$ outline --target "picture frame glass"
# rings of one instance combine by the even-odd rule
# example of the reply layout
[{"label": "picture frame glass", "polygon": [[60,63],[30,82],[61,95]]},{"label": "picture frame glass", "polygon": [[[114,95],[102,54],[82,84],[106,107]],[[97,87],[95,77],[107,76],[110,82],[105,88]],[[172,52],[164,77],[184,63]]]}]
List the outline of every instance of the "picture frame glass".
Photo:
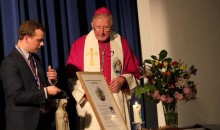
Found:
[{"label": "picture frame glass", "polygon": [[100,72],[77,72],[77,75],[83,88],[94,112],[96,116],[101,128],[104,130],[119,130],[117,129],[124,130],[128,130],[127,126],[123,118],[122,117],[114,98],[108,87],[108,86],[102,73]]}]

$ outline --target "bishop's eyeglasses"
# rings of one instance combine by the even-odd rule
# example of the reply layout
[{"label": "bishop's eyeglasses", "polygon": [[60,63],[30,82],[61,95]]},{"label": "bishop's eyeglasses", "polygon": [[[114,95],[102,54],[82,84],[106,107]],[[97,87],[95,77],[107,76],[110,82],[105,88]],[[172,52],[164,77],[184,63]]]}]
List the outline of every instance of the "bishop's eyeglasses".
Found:
[{"label": "bishop's eyeglasses", "polygon": [[104,32],[108,32],[112,29],[109,27],[101,27],[97,26],[99,27],[94,27],[94,30],[98,32],[101,32],[103,29]]}]

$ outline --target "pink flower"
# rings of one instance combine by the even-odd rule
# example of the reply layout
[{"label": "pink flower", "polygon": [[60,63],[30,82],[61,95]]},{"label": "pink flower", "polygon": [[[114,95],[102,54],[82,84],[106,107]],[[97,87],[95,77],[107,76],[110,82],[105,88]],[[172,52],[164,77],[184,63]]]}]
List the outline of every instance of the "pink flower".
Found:
[{"label": "pink flower", "polygon": [[183,98],[183,94],[180,93],[176,91],[174,95],[177,100],[182,100]]},{"label": "pink flower", "polygon": [[160,99],[162,102],[166,102],[166,96],[165,95],[162,95],[161,94]]},{"label": "pink flower", "polygon": [[184,87],[183,90],[184,93],[187,94],[191,94],[192,93],[192,89],[189,87]]},{"label": "pink flower", "polygon": [[170,103],[173,101],[173,98],[172,98],[168,96],[167,98],[167,102]]}]

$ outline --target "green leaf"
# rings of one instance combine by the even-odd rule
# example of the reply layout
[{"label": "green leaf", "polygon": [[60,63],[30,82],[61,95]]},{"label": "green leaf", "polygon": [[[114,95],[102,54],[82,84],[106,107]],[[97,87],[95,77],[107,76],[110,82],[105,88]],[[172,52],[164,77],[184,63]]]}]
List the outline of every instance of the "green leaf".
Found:
[{"label": "green leaf", "polygon": [[156,56],[154,55],[152,55],[151,58],[155,60],[158,60]]},{"label": "green leaf", "polygon": [[167,64],[169,64],[173,61],[172,60],[171,58],[167,58],[163,60],[169,63]]},{"label": "green leaf", "polygon": [[150,61],[152,65],[154,65],[156,61],[154,60],[152,60]]},{"label": "green leaf", "polygon": [[138,87],[135,92],[136,97],[139,99],[141,98],[142,94],[146,93],[148,89],[144,86],[145,87]]},{"label": "green leaf", "polygon": [[144,60],[145,63],[152,64],[151,60],[145,59],[147,60]]},{"label": "green leaf", "polygon": [[151,85],[150,88],[152,92],[154,92],[158,89],[153,85]]},{"label": "green leaf", "polygon": [[166,58],[168,53],[167,52],[166,50],[162,50],[159,55],[159,61],[160,61]]},{"label": "green leaf", "polygon": [[140,89],[138,87],[135,92],[135,96],[139,99],[141,99],[142,93]]}]

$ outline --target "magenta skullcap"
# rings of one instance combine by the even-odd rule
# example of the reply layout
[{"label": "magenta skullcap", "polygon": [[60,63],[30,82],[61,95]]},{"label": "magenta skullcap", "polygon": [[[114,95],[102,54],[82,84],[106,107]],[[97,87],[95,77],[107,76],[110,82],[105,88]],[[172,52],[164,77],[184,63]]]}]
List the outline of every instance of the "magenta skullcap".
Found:
[{"label": "magenta skullcap", "polygon": [[111,15],[111,11],[105,7],[100,7],[102,8],[97,9],[94,14],[94,15],[103,14]]}]

